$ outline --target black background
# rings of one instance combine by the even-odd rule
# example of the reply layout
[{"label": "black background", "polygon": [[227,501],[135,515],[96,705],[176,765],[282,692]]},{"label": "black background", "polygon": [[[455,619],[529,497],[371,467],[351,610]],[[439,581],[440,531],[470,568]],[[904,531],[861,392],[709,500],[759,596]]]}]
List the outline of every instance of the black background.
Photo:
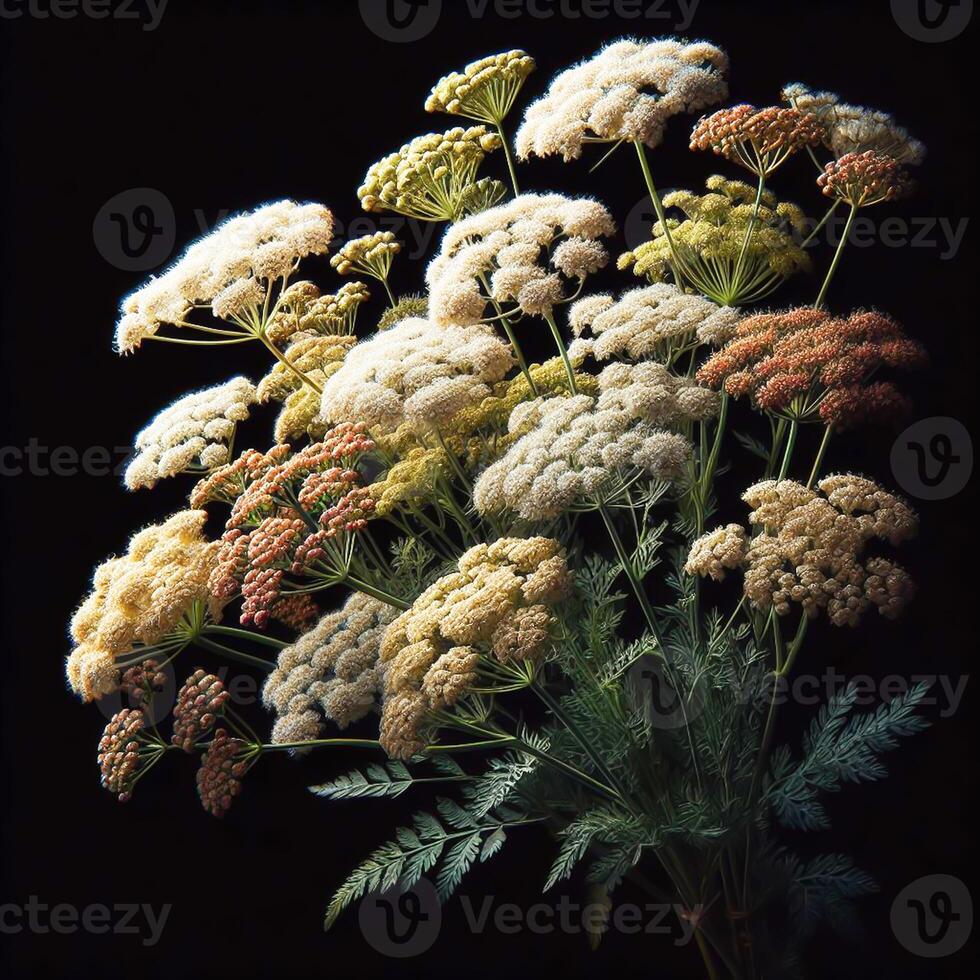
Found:
[{"label": "black background", "polygon": [[[354,192],[369,164],[417,133],[453,125],[421,110],[430,85],[442,74],[486,53],[522,46],[539,61],[519,106],[542,91],[554,72],[623,33],[670,34],[673,20],[470,17],[465,3],[447,0],[436,30],[415,44],[391,44],[367,30],[354,2],[169,2],[158,30],[145,32],[136,21],[0,19],[4,190],[2,311],[4,446],[122,447],[159,407],[186,390],[264,368],[262,351],[233,346],[213,354],[155,344],[124,360],[110,351],[116,305],[143,277],[107,263],[93,241],[92,220],[109,197],[132,187],[158,188],[173,204],[178,245],[200,234],[200,220],[282,197],[326,202],[346,229],[361,214]],[[123,547],[130,531],[179,507],[187,487],[174,481],[131,495],[112,476],[3,476],[2,875],[0,902],[174,904],[161,941],[148,949],[134,936],[1,934],[3,974],[284,977],[407,970],[438,977],[560,971],[565,975],[700,976],[693,948],[677,950],[662,939],[609,935],[594,955],[581,936],[469,934],[457,902],[445,910],[440,940],[427,954],[401,964],[373,952],[349,913],[329,935],[321,932],[322,909],[345,872],[426,796],[385,803],[325,804],[304,787],[364,760],[355,754],[262,760],[226,820],[211,820],[196,802],[191,759],[167,758],[123,808],[98,786],[94,755],[104,715],[77,703],[64,688],[65,624],[97,561]],[[898,29],[886,2],[767,4],[702,0],[687,34],[712,39],[730,51],[732,100],[771,104],[783,83],[798,79],[892,112],[930,147],[917,194],[889,212],[905,217],[962,219],[973,214],[976,85],[966,35],[944,44],[921,44]],[[952,873],[971,883],[974,765],[971,686],[961,708],[891,756],[889,782],[846,790],[830,802],[835,830],[797,843],[804,850],[847,850],[880,881],[881,892],[860,907],[864,938],[850,945],[824,936],[807,953],[808,976],[965,976],[970,948],[945,961],[917,960],[902,949],[889,928],[890,902],[904,885],[925,874]],[[858,632],[812,629],[805,656],[853,674],[969,673],[975,642],[975,508],[964,494],[922,506],[923,534],[902,556],[923,589],[901,624],[868,623]],[[939,246],[851,248],[828,295],[832,309],[875,306],[896,314],[931,351],[933,366],[911,384],[917,418],[948,414],[971,425],[976,384],[975,257],[971,227],[956,257],[943,259]],[[535,162],[520,169],[524,188],[596,194],[622,219],[644,194],[636,161],[624,150],[590,176],[589,163]],[[533,902],[554,850],[546,836],[530,830],[463,883],[466,895]],[[689,120],[676,119],[652,159],[660,187],[697,186],[713,171],[733,169],[685,148]],[[892,483],[887,459],[895,433],[874,431],[834,441],[828,465],[858,469]],[[824,208],[803,155],[778,174],[771,186],[817,216]],[[819,280],[803,276],[777,297],[779,302],[812,300]],[[813,709],[786,709],[779,734],[796,739]],[[419,289],[422,269],[402,259],[396,264],[396,287]],[[270,416],[247,429],[256,446],[269,439]],[[325,261],[309,270],[324,286],[338,285]],[[263,732],[269,719],[255,706],[247,711]],[[819,270],[830,258],[826,245],[813,254]]]}]

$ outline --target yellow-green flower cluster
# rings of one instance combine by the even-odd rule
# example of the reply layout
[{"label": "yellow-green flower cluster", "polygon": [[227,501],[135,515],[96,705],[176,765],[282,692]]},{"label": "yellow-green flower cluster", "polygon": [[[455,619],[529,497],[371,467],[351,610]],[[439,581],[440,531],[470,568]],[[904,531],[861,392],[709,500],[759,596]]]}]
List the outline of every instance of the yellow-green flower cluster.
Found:
[{"label": "yellow-green flower cluster", "polygon": [[810,259],[796,239],[805,230],[806,216],[796,204],[779,201],[769,190],[763,191],[757,212],[755,206],[756,189],[741,181],[728,180],[716,175],[706,181],[708,193],[700,195],[687,191],[677,191],[663,197],[664,208],[678,208],[686,217],[681,220],[668,218],[669,237],[661,222],[654,223],[652,240],[620,256],[617,267],[628,269],[652,282],[660,282],[676,275],[675,265],[680,264],[682,273],[712,299],[723,304],[748,301],[755,291],[766,289],[793,274],[810,268]]},{"label": "yellow-green flower cluster", "polygon": [[400,252],[402,247],[391,231],[384,231],[361,237],[348,242],[330,259],[330,264],[340,275],[363,274],[385,281],[388,276],[394,256]]},{"label": "yellow-green flower cluster", "polygon": [[[320,407],[320,393],[312,385],[301,382],[296,373],[278,361],[257,387],[257,400],[261,403],[276,401],[284,403],[275,425],[275,439],[280,443],[309,434],[317,439],[325,432],[326,425],[316,422]],[[319,389],[340,368],[346,356],[358,340],[354,335],[315,334],[303,332],[293,335],[292,342],[285,350],[284,357]]]},{"label": "yellow-green flower cluster", "polygon": [[427,112],[441,112],[457,115],[498,126],[509,112],[520,90],[527,78],[536,68],[534,59],[521,50],[512,50],[483,58],[468,64],[462,72],[454,72],[442,78],[433,88],[425,104]]},{"label": "yellow-green flower cluster", "polygon": [[441,134],[432,133],[417,137],[373,165],[368,171],[364,182],[357,192],[363,208],[368,212],[388,210],[421,220],[456,221],[465,209],[468,193],[475,181],[475,175],[485,156],[502,145],[500,137],[483,126],[465,128],[457,127]]},{"label": "yellow-green flower cluster", "polygon": [[[452,471],[447,452],[442,447],[427,448],[416,445],[388,470],[383,479],[369,486],[366,491],[375,502],[375,513],[381,518],[403,508],[424,507],[433,499],[440,476],[449,476]],[[382,440],[383,446],[388,440]]]},{"label": "yellow-green flower cluster", "polygon": [[379,741],[391,757],[408,758],[423,749],[433,713],[451,707],[475,681],[481,653],[491,653],[499,661],[538,660],[547,654],[552,616],[549,608],[568,596],[573,583],[561,544],[552,538],[501,538],[491,544],[478,544],[461,555],[457,571],[440,578],[388,627],[381,642],[380,659],[384,673],[384,699]]},{"label": "yellow-green flower cluster", "polygon": [[355,281],[342,285],[335,294],[321,295],[319,288],[311,282],[301,280],[287,288],[280,299],[277,311],[270,317],[266,332],[267,339],[281,348],[297,334],[338,335],[344,336],[354,334],[357,314],[361,304],[371,298],[365,283]]}]

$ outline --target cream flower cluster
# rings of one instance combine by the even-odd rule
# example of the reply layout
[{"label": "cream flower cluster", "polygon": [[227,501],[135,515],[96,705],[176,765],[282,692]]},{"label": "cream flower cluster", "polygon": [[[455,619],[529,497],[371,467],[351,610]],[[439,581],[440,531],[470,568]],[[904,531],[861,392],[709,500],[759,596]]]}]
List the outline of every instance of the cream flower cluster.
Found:
[{"label": "cream flower cluster", "polygon": [[116,330],[116,348],[125,354],[134,350],[148,337],[155,335],[163,324],[181,325],[195,305],[209,305],[217,317],[227,319],[264,302],[270,283],[290,275],[301,257],[326,253],[333,236],[333,216],[325,206],[316,203],[298,204],[288,199],[225,220],[208,235],[194,243],[166,273],[149,281],[123,300]]},{"label": "cream flower cluster", "polygon": [[320,413],[326,422],[363,422],[375,434],[389,433],[405,422],[421,432],[441,425],[462,408],[479,403],[507,373],[514,362],[509,348],[489,328],[481,326],[438,327],[424,318],[409,318],[353,347],[342,366],[325,382]]},{"label": "cream flower cluster", "polygon": [[278,717],[272,730],[272,743],[279,744],[309,741],[318,738],[324,729],[324,719],[332,721],[341,729],[365,716],[378,703],[381,679],[378,661],[379,646],[386,627],[398,614],[397,608],[355,591],[340,609],[324,616],[294,643],[280,651],[276,668],[270,673],[263,690],[263,704]]},{"label": "cream flower cluster", "polygon": [[471,216],[451,226],[443,238],[439,255],[430,263],[425,277],[430,288],[429,307],[433,321],[440,325],[474,325],[487,315],[487,305],[492,301],[512,309],[511,303],[527,314],[550,314],[552,307],[566,298],[563,277],[582,280],[607,264],[608,254],[598,238],[614,234],[616,227],[607,209],[592,199],[574,199],[558,194],[523,194],[506,203]]},{"label": "cream flower cluster", "polygon": [[194,603],[207,600],[212,617],[218,618],[221,605],[211,597],[207,584],[220,543],[208,541],[203,534],[206,511],[179,511],[162,524],[150,526],[133,535],[125,555],[109,559],[95,569],[92,591],[73,616],[69,631],[76,645],[67,660],[66,669],[69,686],[85,700],[98,698],[117,689],[119,678],[115,658],[132,650],[135,644],[152,645],[171,632]]},{"label": "cream flower cluster", "polygon": [[526,538],[501,538],[491,544],[478,544],[460,556],[458,570],[439,579],[387,628],[381,643],[380,658],[384,673],[384,696],[380,740],[390,757],[410,758],[424,746],[429,714],[452,706],[476,678],[480,652],[492,652],[499,660],[538,659],[546,655],[553,616],[548,609],[568,596],[573,584],[561,544],[552,538]]},{"label": "cream flower cluster", "polygon": [[725,75],[729,63],[726,53],[708,42],[685,43],[668,38],[650,42],[625,39],[602,48],[595,56],[555,76],[546,94],[530,105],[515,140],[519,157],[561,155],[566,161],[580,157],[586,142],[628,140],[641,142],[652,148],[661,143],[668,120],[679,112],[697,112],[728,97]]},{"label": "cream flower cluster", "polygon": [[782,94],[783,100],[798,108],[811,112],[817,116],[828,134],[827,144],[837,158],[853,153],[860,153],[870,150],[893,158],[906,165],[918,165],[923,161],[926,149],[923,143],[911,137],[906,129],[898,125],[890,114],[884,112],[842,102],[837,94],[829,92],[815,92],[799,82],[784,87]]},{"label": "cream flower cluster", "polygon": [[[741,315],[735,308],[721,307],[700,295],[688,294],[672,283],[658,283],[648,287],[633,289],[623,294],[618,301],[605,294],[585,297],[571,306],[568,320],[577,339],[571,346],[569,354],[590,353],[598,362],[618,357],[633,359],[666,357],[694,342],[719,345],[730,338]],[[581,338],[587,328],[593,338]]]},{"label": "cream flower cluster", "polygon": [[748,522],[760,531],[751,539],[740,525],[731,524],[704,535],[693,544],[685,568],[688,573],[722,579],[727,569],[744,568],[744,593],[756,608],[773,609],[780,616],[790,613],[791,603],[798,603],[812,619],[824,608],[832,624],[855,626],[872,606],[888,619],[897,617],[913,595],[915,588],[905,569],[884,557],[861,559],[868,544],[875,538],[896,545],[916,535],[918,520],[907,504],[868,479],[849,474],[826,477],[817,484],[819,493],[791,480],[768,480],[750,487],[742,497],[753,509]]},{"label": "cream flower cluster", "polygon": [[506,453],[483,472],[474,486],[473,502],[480,513],[508,510],[527,520],[538,521],[555,518],[577,502],[602,495],[624,471],[637,467],[657,479],[674,480],[682,474],[693,447],[685,437],[666,430],[687,420],[708,418],[718,413],[718,396],[687,378],[675,376],[657,362],[617,363],[609,365],[598,375],[599,393],[595,398],[585,395],[562,398],[541,398],[518,405],[510,415],[509,430],[519,437]]},{"label": "cream flower cluster", "polygon": [[186,471],[195,464],[206,469],[212,469],[229,461],[229,445],[238,423],[248,419],[250,407],[256,400],[256,389],[248,379],[238,376],[223,384],[186,395],[161,412],[135,438],[136,455],[125,470],[124,479],[126,486],[133,490],[143,487],[152,487],[160,480]]}]

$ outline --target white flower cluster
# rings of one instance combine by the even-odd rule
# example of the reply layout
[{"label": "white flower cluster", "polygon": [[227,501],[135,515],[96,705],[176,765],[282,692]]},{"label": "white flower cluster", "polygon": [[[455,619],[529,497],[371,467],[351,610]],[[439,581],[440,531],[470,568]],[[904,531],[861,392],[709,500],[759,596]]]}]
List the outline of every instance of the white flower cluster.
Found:
[{"label": "white flower cluster", "polygon": [[342,728],[365,716],[378,701],[383,679],[378,662],[379,646],[387,625],[398,616],[398,609],[355,591],[341,609],[322,617],[317,624],[294,643],[280,651],[276,668],[270,673],[263,690],[263,704],[278,715],[272,734],[272,742],[278,744],[309,741],[317,738],[322,730],[324,716]]},{"label": "white flower cluster", "polygon": [[728,65],[727,55],[719,48],[707,42],[686,43],[668,38],[651,42],[623,39],[600,50],[595,56],[556,75],[545,94],[529,106],[514,142],[522,160],[532,155],[543,157],[560,153],[566,161],[579,158],[586,141],[639,141],[652,148],[662,141],[667,120],[681,112],[695,112],[726,99],[728,91],[725,75]]},{"label": "white flower cluster", "polygon": [[[687,294],[673,283],[659,283],[628,291],[617,301],[605,294],[585,297],[571,306],[569,314],[570,326],[578,339],[570,347],[571,356],[591,354],[598,362],[620,356],[635,359],[665,355],[694,341],[719,345],[730,338],[741,316],[735,308],[721,307],[699,295]],[[582,333],[588,328],[593,338],[581,338]]]},{"label": "white flower cluster", "polygon": [[426,276],[430,291],[430,312],[437,325],[474,325],[487,315],[486,306],[491,299],[502,306],[515,303],[526,314],[549,314],[553,306],[566,298],[563,277],[582,280],[607,264],[608,254],[598,238],[615,233],[615,224],[606,208],[592,199],[573,199],[559,194],[523,194],[509,202],[471,216],[451,226],[443,238],[439,255],[430,263]]},{"label": "white flower cluster", "polygon": [[861,153],[869,150],[892,157],[906,165],[920,165],[927,149],[922,142],[913,138],[905,128],[897,124],[892,116],[885,112],[843,102],[836,93],[814,91],[799,82],[784,87],[782,94],[783,99],[795,107],[814,113],[825,128],[827,135],[826,143],[837,159],[850,153]]},{"label": "white flower cluster", "polygon": [[162,324],[180,324],[195,305],[210,305],[216,317],[226,319],[264,302],[270,282],[290,275],[299,259],[308,255],[326,253],[333,235],[333,216],[325,206],[316,203],[298,204],[289,200],[282,200],[225,220],[208,235],[191,245],[177,262],[160,277],[153,278],[123,300],[115,338],[117,350],[127,353],[137,348],[146,337],[154,335]]},{"label": "white flower cluster", "polygon": [[514,362],[509,348],[486,326],[439,327],[424,318],[410,317],[356,345],[347,355],[343,364],[324,384],[321,406],[321,418],[328,423],[362,422],[375,434],[387,434],[406,422],[421,431],[442,425],[460,410],[479,403],[491,393],[491,386],[504,378]]},{"label": "white flower cluster", "polygon": [[608,366],[598,375],[599,395],[538,399],[518,405],[510,415],[509,431],[518,438],[508,451],[481,474],[474,488],[474,504],[481,514],[508,509],[524,519],[538,521],[556,517],[579,500],[596,498],[609,489],[616,476],[637,467],[657,479],[672,480],[681,476],[693,448],[687,438],[667,430],[687,420],[708,418],[718,413],[718,394],[698,386],[692,379],[674,376],[662,365],[653,361],[634,364],[617,363]]},{"label": "white flower cluster", "polygon": [[196,464],[206,469],[211,469],[229,462],[229,444],[237,424],[249,418],[249,406],[256,402],[256,389],[248,379],[238,376],[223,384],[185,395],[162,411],[135,438],[136,455],[125,470],[124,481],[130,490],[154,486],[158,480],[174,476]]}]

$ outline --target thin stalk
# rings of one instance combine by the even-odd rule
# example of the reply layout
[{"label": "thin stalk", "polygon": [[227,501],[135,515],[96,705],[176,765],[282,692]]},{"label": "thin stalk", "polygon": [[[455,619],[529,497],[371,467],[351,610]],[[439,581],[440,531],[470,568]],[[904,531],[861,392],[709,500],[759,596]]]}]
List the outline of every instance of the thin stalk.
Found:
[{"label": "thin stalk", "polygon": [[679,287],[683,289],[684,282],[683,263],[675,246],[667,221],[663,206],[655,186],[647,158],[644,144],[637,139],[634,144],[639,160],[645,183],[659,221],[662,227],[675,264],[675,276]]},{"label": "thin stalk", "polygon": [[828,445],[832,434],[832,429],[829,425],[825,427],[822,439],[816,456],[806,485],[808,489],[812,488],[820,469]]},{"label": "thin stalk", "polygon": [[844,246],[848,238],[852,224],[858,209],[856,205],[852,205],[843,231],[832,261],[820,291],[814,305],[818,308],[822,307],[827,290],[839,264]]},{"label": "thin stalk", "polygon": [[220,656],[227,657],[253,667],[258,667],[267,671],[272,670],[275,665],[267,660],[233,649],[209,639],[202,635],[197,635],[193,642],[205,649]]},{"label": "thin stalk", "polygon": [[496,127],[502,143],[504,154],[512,185],[515,197],[520,195],[515,166],[510,146],[501,122],[497,121]]},{"label": "thin stalk", "polygon": [[564,366],[568,380],[570,393],[574,395],[578,394],[578,390],[576,385],[573,368],[570,360],[558,326],[552,314],[550,312],[544,315],[550,328]]}]

